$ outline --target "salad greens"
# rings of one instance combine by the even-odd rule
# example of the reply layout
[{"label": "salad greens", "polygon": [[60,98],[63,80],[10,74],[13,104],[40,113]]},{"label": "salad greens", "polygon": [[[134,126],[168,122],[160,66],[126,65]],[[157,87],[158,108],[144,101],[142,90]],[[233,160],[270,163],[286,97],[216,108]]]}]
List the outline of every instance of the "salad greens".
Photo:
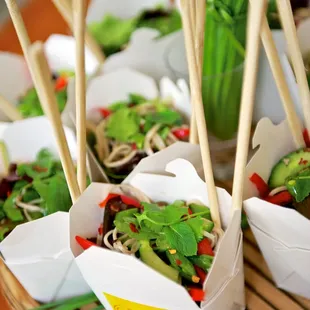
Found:
[{"label": "salad greens", "polygon": [[182,24],[181,17],[178,11],[176,10],[167,11],[160,7],[153,10],[147,10],[132,18],[122,19],[109,14],[105,15],[101,21],[90,24],[89,29],[96,41],[101,45],[106,57],[122,50],[128,43],[132,34],[136,29],[144,27],[152,28],[158,30],[162,36],[166,35],[182,28]]},{"label": "salad greens", "polygon": [[46,149],[43,149],[38,153],[35,161],[31,163],[11,164],[9,175],[3,179],[0,184],[0,241],[17,225],[24,222],[36,219],[60,211],[68,211],[72,204],[70,194],[60,162]]}]

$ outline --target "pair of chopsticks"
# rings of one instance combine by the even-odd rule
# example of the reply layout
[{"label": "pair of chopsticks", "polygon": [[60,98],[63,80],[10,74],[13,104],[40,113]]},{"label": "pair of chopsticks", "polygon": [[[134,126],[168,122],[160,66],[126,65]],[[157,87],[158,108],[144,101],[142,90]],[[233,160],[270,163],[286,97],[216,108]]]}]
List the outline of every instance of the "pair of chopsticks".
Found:
[{"label": "pair of chopsticks", "polygon": [[[235,163],[235,175],[233,185],[233,206],[241,208],[243,197],[243,184],[245,177],[245,171],[247,160],[253,111],[257,72],[257,67],[259,52],[259,38],[260,34],[273,73],[287,118],[288,122],[296,147],[299,148],[306,146],[302,134],[302,127],[296,112],[283,71],[273,38],[265,14],[267,4],[267,0],[251,0],[248,21],[247,45],[242,94],[239,123],[237,149]],[[300,49],[295,25],[291,5],[289,0],[277,0],[278,9],[282,23],[292,60],[300,94],[303,111],[305,118],[305,124],[309,134],[310,124],[310,95],[302,55]]]},{"label": "pair of chopsticks", "polygon": [[86,7],[85,0],[74,0],[72,5],[73,13],[73,18],[72,23],[76,39],[76,79],[77,133],[78,151],[77,170],[78,178],[76,177],[75,168],[70,153],[61,120],[53,85],[51,79],[51,74],[44,54],[44,50],[42,42],[37,42],[31,45],[30,40],[17,4],[15,0],[5,0],[8,8],[24,54],[27,63],[42,106],[45,113],[51,122],[59,151],[60,157],[70,192],[71,198],[74,203],[86,187],[86,131],[85,76],[85,57],[84,53],[85,39],[85,19]]}]

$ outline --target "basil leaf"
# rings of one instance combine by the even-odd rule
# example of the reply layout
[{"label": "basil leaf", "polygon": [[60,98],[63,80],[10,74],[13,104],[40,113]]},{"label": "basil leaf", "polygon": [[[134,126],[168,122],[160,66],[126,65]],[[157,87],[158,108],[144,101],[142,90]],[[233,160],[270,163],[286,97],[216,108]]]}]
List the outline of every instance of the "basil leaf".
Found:
[{"label": "basil leaf", "polygon": [[204,220],[199,216],[196,217],[188,219],[185,223],[190,227],[195,235],[196,241],[198,242],[202,240],[203,239],[204,225]]}]

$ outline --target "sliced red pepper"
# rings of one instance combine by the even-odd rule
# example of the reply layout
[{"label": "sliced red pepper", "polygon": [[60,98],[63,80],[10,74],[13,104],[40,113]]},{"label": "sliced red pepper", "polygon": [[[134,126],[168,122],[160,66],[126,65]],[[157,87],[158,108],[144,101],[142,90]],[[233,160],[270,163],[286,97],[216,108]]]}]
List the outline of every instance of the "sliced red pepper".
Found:
[{"label": "sliced red pepper", "polygon": [[261,198],[265,198],[269,193],[270,192],[269,188],[267,184],[257,173],[253,173],[253,175],[249,178],[251,182],[255,185],[259,193],[259,195]]},{"label": "sliced red pepper", "polygon": [[200,278],[200,283],[203,284],[207,276],[207,274],[204,270],[199,267],[195,265],[194,266],[194,267],[198,277]]},{"label": "sliced red pepper", "polygon": [[205,296],[205,294],[203,290],[204,289],[196,288],[189,288],[189,290],[188,291],[193,300],[199,302],[199,301],[203,301]]},{"label": "sliced red pepper", "polygon": [[135,233],[138,233],[139,232],[135,225],[136,224],[130,223],[129,226],[131,231]]},{"label": "sliced red pepper", "polygon": [[292,202],[293,199],[291,195],[288,191],[283,191],[273,196],[269,196],[265,198],[265,200],[271,203],[282,206],[287,204],[291,202]]},{"label": "sliced red pepper", "polygon": [[102,223],[98,229],[98,234],[101,235],[103,234],[103,226]]},{"label": "sliced red pepper", "polygon": [[189,207],[188,209],[188,214],[191,215],[194,213],[192,211]]},{"label": "sliced red pepper", "polygon": [[98,110],[103,118],[106,118],[107,117],[112,113],[109,109],[105,108],[98,108]]},{"label": "sliced red pepper", "polygon": [[133,143],[132,145],[132,149],[135,150],[137,150],[137,146],[136,143]]},{"label": "sliced red pepper", "polygon": [[104,208],[109,200],[116,197],[118,197],[121,195],[117,194],[109,193],[107,197],[100,203],[99,204],[100,207],[103,208]]},{"label": "sliced red pepper", "polygon": [[187,139],[189,136],[190,132],[189,128],[178,128],[173,130],[172,129],[172,134],[177,138],[181,140]]},{"label": "sliced red pepper", "polygon": [[96,244],[86,239],[79,236],[76,236],[75,238],[78,244],[85,250],[91,247],[92,246],[97,246]]},{"label": "sliced red pepper", "polygon": [[62,90],[67,86],[68,82],[67,78],[63,76],[59,76],[61,77],[58,77],[55,83],[55,90],[58,91]]},{"label": "sliced red pepper", "polygon": [[210,240],[207,238],[205,238],[199,242],[198,245],[198,255],[205,255],[214,256],[214,253],[212,249]]},{"label": "sliced red pepper", "polygon": [[304,129],[303,132],[303,136],[305,143],[307,147],[310,147],[310,139],[309,134],[307,129]]},{"label": "sliced red pepper", "polygon": [[122,195],[111,193],[100,203],[99,204],[100,207],[104,208],[109,200],[114,198],[119,197],[121,198],[122,202],[128,205],[134,206],[136,208],[141,208],[141,206],[140,202],[133,198],[129,197],[125,195]]}]

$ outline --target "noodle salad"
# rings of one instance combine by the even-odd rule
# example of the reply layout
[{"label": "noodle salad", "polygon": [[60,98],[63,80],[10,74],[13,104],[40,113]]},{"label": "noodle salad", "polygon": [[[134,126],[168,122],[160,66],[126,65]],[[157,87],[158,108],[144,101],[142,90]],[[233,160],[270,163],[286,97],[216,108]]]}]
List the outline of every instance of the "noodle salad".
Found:
[{"label": "noodle salad", "polygon": [[[194,301],[201,302],[204,298],[203,284],[211,267],[219,237],[214,227],[209,208],[196,201],[187,201],[177,200],[170,204],[163,202],[153,203],[141,192],[129,186],[120,185],[122,192],[127,194],[111,193],[99,204],[99,208],[104,208],[104,213],[102,223],[98,229],[98,234],[92,238],[86,239],[80,236],[75,236],[76,241],[85,250],[94,245],[139,258],[147,265],[173,281],[183,285],[188,291]],[[131,197],[133,192],[135,197]]]},{"label": "noodle salad", "polygon": [[189,137],[189,128],[185,119],[175,108],[172,101],[158,98],[149,100],[142,96],[135,94],[129,94],[127,101],[116,102],[107,108],[98,108],[103,119],[96,125],[90,122],[87,123],[88,135],[88,141],[101,165],[103,166],[107,175],[110,179],[112,183],[121,183],[135,167],[141,159],[165,148],[178,141],[188,141]]}]

